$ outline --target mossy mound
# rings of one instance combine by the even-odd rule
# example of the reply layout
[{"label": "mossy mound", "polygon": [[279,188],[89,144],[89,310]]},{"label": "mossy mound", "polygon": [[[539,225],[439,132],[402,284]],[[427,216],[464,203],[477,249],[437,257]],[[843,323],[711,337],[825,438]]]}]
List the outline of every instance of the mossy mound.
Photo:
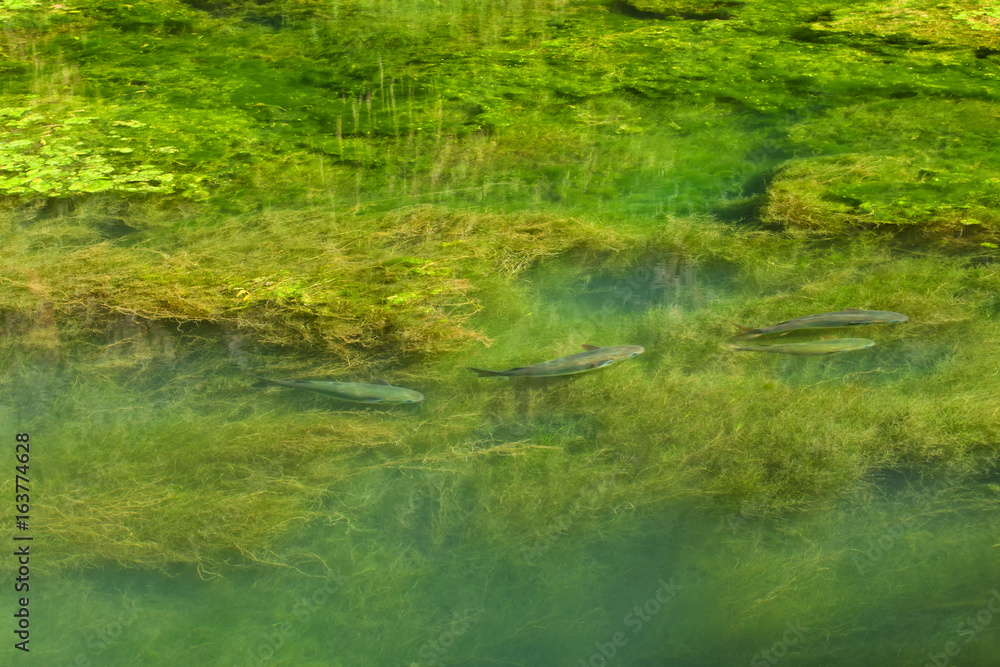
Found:
[{"label": "mossy mound", "polygon": [[325,350],[345,357],[369,353],[414,354],[452,350],[484,336],[464,323],[480,307],[476,291],[501,285],[542,258],[569,252],[609,252],[630,244],[627,236],[566,217],[543,214],[477,214],[424,206],[400,210],[387,215],[339,215],[318,210],[267,214],[229,219],[192,228],[187,221],[151,229],[132,237],[140,245],[129,247],[101,239],[99,231],[71,218],[46,220],[20,228],[9,225],[14,247],[31,251],[31,258],[3,264],[9,279],[0,286],[0,306],[33,321],[38,313],[52,308],[60,325],[102,330],[110,316],[124,313],[147,319],[224,324],[256,335],[260,341]]},{"label": "mossy mound", "polygon": [[1000,129],[1000,104],[986,101],[940,101],[915,100],[891,104],[857,105],[792,128],[791,136],[802,152],[824,153],[813,157],[797,158],[786,163],[769,188],[762,218],[768,224],[840,233],[859,228],[913,232],[951,247],[981,243],[996,244],[1000,237],[1000,156],[991,148]]},{"label": "mossy mound", "polygon": [[944,45],[964,45],[978,47],[997,47],[1000,33],[1000,3],[962,0],[904,0],[890,5],[880,2],[855,2],[851,7],[834,10],[828,20],[816,26],[819,30],[842,31],[872,34],[900,42],[908,38],[935,42]]}]

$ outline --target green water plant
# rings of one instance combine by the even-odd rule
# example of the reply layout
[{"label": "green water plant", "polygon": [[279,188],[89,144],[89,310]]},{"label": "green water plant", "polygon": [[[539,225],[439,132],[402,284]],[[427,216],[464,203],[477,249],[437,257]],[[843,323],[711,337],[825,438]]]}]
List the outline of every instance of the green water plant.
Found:
[{"label": "green water plant", "polygon": [[[170,146],[136,148],[133,137],[125,136],[132,130],[146,126],[140,121],[121,121],[101,122],[96,116],[76,116],[71,113],[58,119],[43,114],[35,107],[0,109],[0,122],[4,134],[0,142],[0,194],[47,198],[61,198],[100,193],[156,193],[165,194],[181,192],[189,196],[200,196],[205,193],[197,187],[198,177],[178,176],[134,159],[138,149],[165,156],[178,150]],[[93,125],[84,131],[91,141],[83,141],[80,128]]]},{"label": "green water plant", "polygon": [[[41,647],[45,663],[209,664],[221,655],[298,664],[552,664],[589,655],[673,575],[680,587],[621,649],[619,662],[733,664],[763,659],[794,620],[807,625],[786,664],[916,660],[970,635],[963,659],[986,661],[995,653],[991,628],[957,636],[959,623],[983,607],[982,582],[996,572],[993,525],[1000,415],[996,399],[1000,305],[996,255],[994,47],[982,4],[969,1],[662,3],[561,2],[343,1],[121,3],[79,0],[66,6],[20,3],[1,8],[0,108],[6,108],[0,262],[0,430],[38,438],[36,532],[44,545],[44,626],[67,640]],[[877,332],[878,345],[863,352],[820,358],[728,354],[717,347],[743,324],[764,324],[848,308],[893,310],[911,319]],[[366,383],[379,374],[426,396],[421,403],[388,410],[252,389],[253,375]],[[628,363],[568,378],[480,380],[462,367],[501,368],[628,341],[646,350]],[[139,596],[142,618],[120,622],[122,602]],[[114,641],[94,641],[116,621],[125,632]]]},{"label": "green water plant", "polygon": [[[319,346],[349,356],[366,350],[404,355],[451,349],[484,336],[464,324],[480,307],[480,290],[501,286],[544,258],[568,252],[597,253],[627,247],[631,237],[567,217],[525,214],[511,215],[463,213],[430,207],[416,207],[385,216],[343,216],[323,211],[265,214],[194,229],[183,223],[160,228],[137,248],[95,239],[92,230],[89,244],[48,247],[29,262],[6,262],[11,279],[3,284],[4,302],[29,314],[44,301],[57,302],[58,319],[83,317],[96,327],[109,316],[122,313],[158,320],[223,323],[254,333],[263,340],[295,347]],[[38,244],[51,228],[39,226],[11,233],[15,243]]]},{"label": "green water plant", "polygon": [[[904,102],[868,104],[842,109],[821,120],[808,121],[792,129],[792,136],[804,152],[821,152],[820,156],[803,156],[785,163],[769,189],[763,219],[783,226],[842,232],[859,228],[888,228],[908,232],[954,247],[995,241],[1000,233],[1000,182],[995,175],[998,165],[987,148],[998,130],[995,103],[984,101],[957,101],[929,104],[921,99]],[[846,130],[849,123],[855,128],[853,134]]]}]

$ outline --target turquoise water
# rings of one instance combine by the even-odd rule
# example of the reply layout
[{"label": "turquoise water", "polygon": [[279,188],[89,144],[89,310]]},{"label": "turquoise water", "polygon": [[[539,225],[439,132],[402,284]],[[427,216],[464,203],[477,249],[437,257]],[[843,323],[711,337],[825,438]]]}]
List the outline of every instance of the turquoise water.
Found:
[{"label": "turquoise water", "polygon": [[[39,157],[0,185],[13,203],[22,175],[38,192],[1,211],[11,249],[1,272],[0,434],[31,433],[33,504],[31,656],[5,646],[2,664],[26,658],[45,665],[581,666],[1000,665],[1000,495],[996,244],[973,236],[995,207],[996,49],[955,40],[994,24],[962,4],[945,38],[916,20],[909,35],[871,3],[725,3],[707,13],[600,2],[320,2],[88,4],[82,13],[22,1],[4,21],[4,157]],[[480,214],[543,213],[646,234],[651,241],[540,257],[512,278],[463,291],[480,339],[425,354],[365,349],[342,355],[308,337],[314,310],[294,277],[336,274],[339,246],[366,244],[348,233],[227,253],[225,233],[243,229],[252,240],[300,215],[328,231],[338,220],[415,205]],[[113,275],[115,250],[146,258],[133,279],[162,288],[163,313],[196,291],[153,270],[161,259],[222,272],[261,249],[274,255],[268,277],[264,306],[301,327],[301,346],[239,329],[240,301],[218,318],[133,316]],[[909,323],[832,331],[876,340],[872,349],[815,358],[724,351],[719,346],[744,326],[848,307],[905,309]],[[900,206],[909,215],[967,215],[935,236],[884,240],[863,226],[836,234],[788,231],[765,213],[777,178],[803,166],[800,220]],[[346,404],[311,394],[253,387],[254,375],[367,382],[379,377],[424,393],[425,402],[391,408]],[[506,369],[574,354],[585,345],[646,347],[641,356],[569,378],[477,378],[462,367]],[[435,271],[447,264],[409,256],[413,240],[399,240],[397,253],[376,246],[371,282],[397,271]],[[840,193],[808,189],[843,173],[808,168],[830,157],[860,178]],[[72,289],[49,287],[45,264],[63,260],[83,273]],[[227,275],[212,286],[218,293],[246,292],[251,283]],[[73,326],[97,313],[108,323],[97,336]],[[218,229],[218,246],[183,241]],[[46,140],[27,151],[9,147],[26,136]],[[828,334],[811,330],[776,340],[811,340]],[[108,164],[131,177],[102,182]],[[17,600],[8,589],[6,632]],[[93,171],[69,170],[82,154]],[[936,7],[910,2],[916,16]]]},{"label": "turquoise water", "polygon": [[[996,557],[997,469],[931,471],[914,466],[877,471],[824,497],[805,498],[801,511],[779,517],[750,499],[736,505],[666,487],[659,498],[623,497],[608,489],[610,480],[641,463],[623,463],[610,478],[603,469],[593,479],[562,477],[558,468],[539,478],[570,501],[561,511],[518,529],[516,517],[482,504],[487,497],[503,503],[504,493],[483,494],[483,487],[515,481],[505,469],[525,444],[585,454],[606,427],[587,416],[585,397],[599,377],[539,381],[471,380],[458,386],[490,404],[488,421],[440,431],[444,447],[462,447],[465,457],[439,463],[405,457],[406,442],[354,454],[351,477],[330,483],[272,546],[247,558],[232,550],[209,566],[159,564],[152,570],[102,563],[98,541],[89,566],[39,578],[33,621],[38,629],[35,658],[51,665],[199,664],[418,665],[821,665],[848,655],[855,664],[906,664],[959,648],[958,664],[991,664],[999,639],[993,624],[1000,594],[988,576]],[[25,358],[18,382],[7,389],[6,426],[30,424],[42,489],[53,461],[78,460],[71,503],[86,503],[89,492],[132,486],[124,480],[102,480],[99,461],[133,456],[161,469],[162,484],[187,486],[185,471],[170,469],[232,432],[243,434],[242,446],[261,446],[252,432],[256,417],[290,425],[302,419],[323,423],[407,422],[416,431],[451,411],[448,383],[411,383],[427,395],[426,403],[390,411],[338,404],[309,394],[252,388],[248,372],[274,365],[311,363],[210,327],[167,327],[124,316],[98,349],[108,377],[82,377],[43,358]],[[624,322],[642,323],[650,310],[686,318],[747,297],[731,266],[703,269],[670,256],[603,268],[569,267],[531,274],[523,283],[538,311],[553,307],[546,330],[608,336]],[[890,344],[883,353],[815,359],[769,356],[759,377],[794,387],[839,383],[848,393],[919,377],[904,346]],[[148,534],[152,554],[164,547],[196,556],[227,519],[205,515],[181,529],[189,544],[160,544]],[[649,373],[657,342],[631,338],[600,343],[644,342],[648,354],[604,372],[638,380]],[[148,498],[132,508],[140,531],[145,513],[172,512],[169,499]],[[543,413],[547,398],[580,391],[582,398]],[[287,482],[298,471],[278,458],[271,464]],[[520,533],[518,543],[497,543],[492,533]],[[177,450],[164,455],[143,437]],[[260,491],[281,492],[273,476]],[[524,330],[506,332],[516,342]],[[212,433],[221,422],[232,430]]]},{"label": "turquoise water", "polygon": [[[37,623],[60,632],[59,649],[39,651],[47,664],[173,664],[181,660],[205,664],[581,664],[664,665],[776,664],[827,664],[833,655],[866,653],[873,664],[894,663],[898,656],[940,653],[951,643],[962,650],[961,664],[991,664],[997,640],[989,621],[995,617],[997,590],[985,587],[975,567],[993,559],[992,534],[995,493],[901,480],[903,488],[866,490],[799,519],[776,522],[719,510],[676,505],[615,522],[615,536],[602,540],[574,535],[575,513],[566,514],[518,553],[499,558],[457,538],[436,543],[419,528],[429,527],[439,479],[410,487],[405,504],[386,507],[378,535],[345,537],[335,522],[319,522],[302,532],[313,557],[290,549],[275,556],[294,559],[296,569],[269,573],[260,568],[237,568],[215,577],[184,568],[154,574],[102,569],[64,579],[45,580]],[[375,553],[392,559],[393,569],[404,569],[411,586],[403,598],[385,595]],[[959,541],[971,567],[942,576],[941,568]],[[893,589],[895,579],[923,578],[927,584],[902,597]],[[348,544],[353,552],[347,562],[327,571],[318,561],[319,553],[336,562]],[[955,591],[975,602],[954,606]],[[777,566],[763,571],[757,562],[763,556]],[[737,600],[731,592],[750,589],[754,594]],[[85,606],[65,604],[68,594]],[[581,498],[598,493],[583,487]]]}]

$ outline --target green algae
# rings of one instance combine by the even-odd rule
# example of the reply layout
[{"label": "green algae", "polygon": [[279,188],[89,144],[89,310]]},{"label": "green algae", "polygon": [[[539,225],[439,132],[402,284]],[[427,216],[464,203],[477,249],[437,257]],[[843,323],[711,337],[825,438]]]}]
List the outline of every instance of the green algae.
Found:
[{"label": "green algae", "polygon": [[[71,185],[108,192],[155,188],[197,198],[210,186],[215,206],[244,207],[306,197],[346,206],[371,202],[380,208],[452,198],[536,207],[553,203],[622,210],[613,203],[622,189],[655,194],[621,202],[631,212],[658,207],[681,214],[712,209],[722,199],[746,196],[745,185],[774,167],[785,149],[781,133],[746,134],[756,124],[743,113],[783,114],[835,107],[862,95],[891,98],[913,94],[935,99],[955,94],[989,98],[989,59],[938,50],[912,50],[907,44],[861,30],[837,30],[822,39],[789,39],[787,20],[813,30],[833,20],[806,11],[787,17],[766,2],[733,7],[731,19],[702,21],[694,34],[685,20],[640,21],[601,11],[601,5],[550,3],[512,7],[514,20],[502,22],[499,13],[469,13],[461,4],[382,8],[368,3],[274,4],[265,10],[240,3],[210,6],[210,13],[171,2],[124,8],[90,1],[92,12],[50,12],[37,32],[12,30],[7,49],[13,62],[28,63],[30,49],[46,55],[9,84],[20,108],[56,123],[71,111],[115,128],[119,137],[94,136],[93,129],[53,130],[66,145],[41,144],[31,131],[20,132],[15,141],[32,141],[36,157],[5,172],[11,188],[26,188],[41,168],[40,194],[54,194]],[[706,138],[728,145],[725,151],[704,151]],[[262,10],[283,18],[275,24],[252,17]],[[213,52],[205,53],[204,36],[212,31]],[[39,97],[25,98],[22,91],[33,85]],[[343,25],[366,25],[364,36]],[[715,179],[699,178],[697,171],[714,173]],[[669,186],[656,191],[653,177]],[[280,189],[255,186],[278,181]]]},{"label": "green algae", "polygon": [[[474,290],[499,285],[547,256],[568,252],[607,252],[629,244],[628,237],[574,219],[549,215],[474,215],[428,207],[399,210],[386,216],[340,216],[322,211],[267,214],[234,219],[201,228],[161,223],[134,247],[102,240],[97,231],[75,222],[10,230],[11,247],[39,247],[30,261],[7,262],[3,298],[9,310],[31,314],[43,304],[57,303],[57,313],[98,326],[110,315],[125,313],[148,319],[222,323],[254,334],[264,341],[293,346],[316,346],[348,356],[369,349],[401,355],[446,350],[483,336],[462,325],[480,306]],[[56,230],[72,230],[75,237],[52,245]]]},{"label": "green algae", "polygon": [[[994,43],[989,9],[970,2],[848,3],[628,3],[653,17],[607,3],[162,2],[131,5],[87,0],[68,7],[23,3],[4,7],[2,275],[3,425],[49,444],[39,461],[38,531],[47,543],[46,572],[95,612],[59,597],[43,617],[69,639],[43,648],[46,659],[121,664],[276,660],[307,664],[551,664],[588,658],[665,579],[675,576],[682,590],[618,656],[630,664],[747,662],[763,656],[798,618],[808,629],[786,663],[920,660],[958,637],[967,660],[993,655],[995,627],[956,636],[954,628],[984,606],[983,582],[997,579],[990,511],[995,503],[997,322]],[[909,323],[877,331],[878,346],[864,359],[803,360],[735,358],[717,347],[744,326],[846,307],[887,309],[909,314]],[[426,394],[424,404],[390,412],[251,390],[249,374],[367,381],[378,375]],[[583,344],[644,344],[635,362],[564,380],[483,382],[462,370],[572,354]],[[910,480],[895,497],[872,478],[881,474]],[[120,623],[123,603],[138,598],[143,622]],[[937,494],[936,472],[962,470]],[[93,640],[117,621],[122,639]],[[323,603],[296,606],[329,584]],[[446,653],[431,648],[443,636],[455,642]]]},{"label": "green algae", "polygon": [[[64,333],[48,346],[73,361],[60,382],[74,391],[50,395],[21,417],[65,425],[40,431],[43,438],[68,445],[57,453],[66,471],[47,480],[51,550],[67,565],[111,560],[134,566],[186,562],[214,571],[231,550],[254,555],[275,549],[296,524],[324,514],[330,493],[378,475],[433,469],[479,481],[455,508],[489,507],[488,517],[476,517],[477,530],[503,550],[523,545],[533,522],[553,521],[576,502],[576,485],[546,483],[548,476],[589,479],[602,488],[602,502],[649,508],[682,494],[734,508],[751,501],[764,513],[779,514],[827,499],[876,468],[995,455],[997,408],[990,379],[980,371],[996,354],[974,343],[996,335],[996,319],[980,317],[996,286],[995,270],[965,268],[947,259],[890,256],[876,246],[854,242],[840,257],[794,245],[768,255],[750,253],[727,291],[703,287],[701,300],[657,300],[610,317],[577,294],[563,275],[545,291],[536,288],[544,273],[521,285],[488,294],[466,325],[493,342],[489,348],[439,353],[409,368],[373,358],[364,365],[312,344],[277,349],[241,334],[245,351],[235,334],[187,327],[192,344],[157,322],[124,315],[121,326],[98,346]],[[910,314],[911,322],[878,331],[879,349],[866,360],[786,365],[784,360],[734,358],[717,349],[740,322],[783,319],[792,313],[828,310],[836,304],[885,307]],[[428,396],[419,410],[382,413],[333,405],[319,397],[268,396],[251,389],[250,372],[369,380],[367,366]],[[580,343],[645,345],[648,352],[636,361],[576,379],[486,383],[463,372],[462,366],[512,363],[578,351]],[[723,261],[736,239],[715,246],[673,248],[689,262]],[[358,503],[337,503],[332,516],[363,524]],[[423,268],[425,259],[407,255],[389,266]],[[769,234],[744,237],[743,250],[768,243]],[[206,523],[216,527],[193,537],[179,527]],[[36,400],[10,395],[8,404],[26,409]],[[134,442],[132,457],[122,460],[116,443]],[[12,353],[39,345],[16,337]],[[45,361],[25,357],[23,374]],[[608,259],[619,276],[631,263]],[[242,497],[253,511],[230,512]],[[164,507],[158,515],[142,512],[149,502]],[[205,498],[199,505],[183,501],[187,493]],[[563,304],[557,318],[548,309],[554,300]],[[691,294],[698,289],[693,279],[680,287]],[[587,272],[576,262],[561,271]]]},{"label": "green algae", "polygon": [[793,128],[791,135],[805,153],[820,153],[819,157],[802,157],[784,164],[769,190],[763,219],[775,224],[842,233],[853,228],[899,228],[952,247],[995,241],[1000,227],[1000,183],[995,176],[998,166],[993,159],[996,133],[1000,129],[994,105],[977,101],[943,101],[930,106],[916,100],[845,108],[820,120],[808,121]]}]

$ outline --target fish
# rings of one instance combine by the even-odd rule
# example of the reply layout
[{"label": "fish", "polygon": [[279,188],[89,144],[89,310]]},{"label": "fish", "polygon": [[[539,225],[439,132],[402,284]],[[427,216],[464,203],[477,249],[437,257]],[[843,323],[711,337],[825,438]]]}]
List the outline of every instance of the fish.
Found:
[{"label": "fish", "polygon": [[748,339],[755,338],[766,334],[784,332],[800,329],[833,328],[874,324],[907,322],[909,318],[904,314],[887,311],[877,311],[853,309],[846,309],[841,311],[809,315],[782,322],[771,326],[756,328],[745,327],[737,325],[741,332],[735,338]]},{"label": "fish", "polygon": [[255,375],[259,380],[253,387],[278,386],[313,392],[344,401],[367,404],[394,404],[417,403],[425,398],[420,392],[410,389],[391,385],[383,379],[377,379],[374,384],[349,382],[301,380],[274,380]]},{"label": "fish", "polygon": [[732,343],[726,343],[722,344],[723,349],[738,351],[747,351],[770,352],[797,355],[824,355],[858,350],[871,347],[876,344],[874,340],[859,338],[837,338],[826,340],[820,340],[782,344],[758,345],[743,345]]},{"label": "fish", "polygon": [[465,367],[482,377],[491,376],[539,377],[550,377],[567,375],[585,372],[604,367],[621,360],[633,357],[645,351],[643,347],[634,345],[627,345],[604,347],[584,344],[584,352],[571,355],[525,367],[519,367],[501,371],[495,371],[469,367]]}]

